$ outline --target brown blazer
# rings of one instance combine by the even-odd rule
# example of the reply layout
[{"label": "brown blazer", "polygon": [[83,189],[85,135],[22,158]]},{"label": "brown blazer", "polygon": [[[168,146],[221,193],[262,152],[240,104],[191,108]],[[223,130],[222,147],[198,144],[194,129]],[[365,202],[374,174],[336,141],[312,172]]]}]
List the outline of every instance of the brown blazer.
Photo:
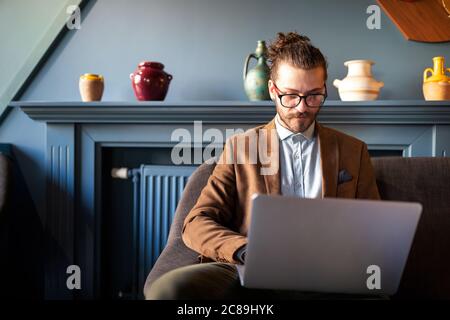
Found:
[{"label": "brown blazer", "polygon": [[[182,234],[182,238],[188,247],[200,253],[201,257],[221,262],[238,263],[235,259],[234,255],[238,249],[247,243],[247,233],[250,222],[250,213],[251,197],[254,193],[269,194],[280,194],[280,178],[279,169],[272,175],[261,174],[261,168],[267,166],[267,160],[262,161],[258,155],[257,161],[243,163],[236,160],[237,151],[236,146],[240,140],[253,136],[259,137],[265,132],[260,129],[275,130],[275,118],[268,124],[251,129],[242,134],[238,134],[228,139],[225,145],[224,150],[214,170],[196,203],[185,219]],[[318,135],[322,162],[322,197],[380,199],[373,170],[366,144],[355,138],[330,128],[324,127],[316,122],[316,131]],[[279,160],[279,138],[271,139],[269,134],[267,151],[267,155],[275,155],[273,159]],[[350,174],[351,180],[338,184],[338,176],[342,169],[346,171],[347,180]],[[225,162],[226,157],[231,155],[233,161]],[[244,152],[246,157],[250,149],[248,145]]]}]

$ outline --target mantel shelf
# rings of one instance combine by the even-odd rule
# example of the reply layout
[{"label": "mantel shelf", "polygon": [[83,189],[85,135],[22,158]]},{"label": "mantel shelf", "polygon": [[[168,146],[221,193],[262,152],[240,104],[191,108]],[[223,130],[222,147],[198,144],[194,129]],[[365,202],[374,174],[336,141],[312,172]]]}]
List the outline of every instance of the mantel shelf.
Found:
[{"label": "mantel shelf", "polygon": [[[208,123],[265,123],[275,115],[275,109],[272,101],[253,102],[243,101],[200,101],[178,102],[93,102],[89,103],[77,102],[31,101],[15,101],[9,106],[21,108],[31,119],[51,123],[191,123],[196,120]],[[324,123],[392,124],[450,124],[450,101],[443,101],[435,102],[416,100],[381,100],[362,102],[349,102],[328,100],[319,115],[319,120]]]}]

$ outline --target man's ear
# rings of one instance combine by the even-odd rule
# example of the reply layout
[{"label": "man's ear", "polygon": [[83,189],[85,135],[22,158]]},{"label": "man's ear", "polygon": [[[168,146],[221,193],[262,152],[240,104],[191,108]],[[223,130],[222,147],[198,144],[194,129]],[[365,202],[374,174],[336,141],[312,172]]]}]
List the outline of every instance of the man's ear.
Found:
[{"label": "man's ear", "polygon": [[268,88],[270,96],[272,101],[276,101],[276,95],[277,97],[275,87],[273,82],[270,78],[268,81]]}]

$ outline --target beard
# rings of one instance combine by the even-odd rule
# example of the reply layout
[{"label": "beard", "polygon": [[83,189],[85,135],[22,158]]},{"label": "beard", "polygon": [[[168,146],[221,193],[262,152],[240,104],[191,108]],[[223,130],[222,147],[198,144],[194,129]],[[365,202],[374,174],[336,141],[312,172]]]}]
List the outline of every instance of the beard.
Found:
[{"label": "beard", "polygon": [[286,113],[278,112],[280,118],[284,124],[289,129],[293,132],[298,133],[303,132],[309,128],[311,124],[315,121],[318,114],[320,110],[317,110],[317,112],[311,112],[307,111],[302,113],[294,109]]}]

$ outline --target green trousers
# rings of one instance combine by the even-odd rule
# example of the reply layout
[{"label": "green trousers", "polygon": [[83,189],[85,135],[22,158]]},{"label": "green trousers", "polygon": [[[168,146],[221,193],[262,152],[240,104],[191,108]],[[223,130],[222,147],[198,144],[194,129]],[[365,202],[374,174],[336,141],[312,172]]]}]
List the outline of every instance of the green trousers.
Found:
[{"label": "green trousers", "polygon": [[147,300],[201,300],[256,299],[260,300],[271,299],[282,300],[291,299],[302,300],[331,299],[380,299],[377,296],[337,294],[306,293],[297,291],[283,290],[250,289],[242,287],[240,284],[238,273],[235,265],[223,263],[206,263],[182,267],[171,271],[158,278],[144,293]]}]

